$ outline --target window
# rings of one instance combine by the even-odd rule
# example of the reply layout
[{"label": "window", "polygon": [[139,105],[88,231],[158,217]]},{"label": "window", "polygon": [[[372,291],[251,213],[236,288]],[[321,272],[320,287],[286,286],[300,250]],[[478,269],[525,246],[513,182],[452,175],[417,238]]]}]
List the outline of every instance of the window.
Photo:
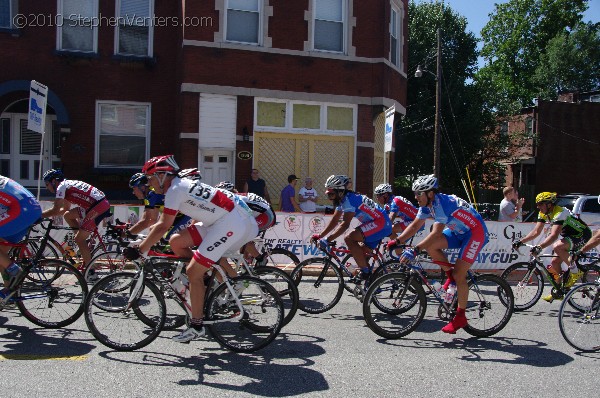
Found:
[{"label": "window", "polygon": [[597,199],[589,199],[584,202],[584,204],[582,210],[582,212],[593,213],[600,213],[600,204],[599,204]]},{"label": "window", "polygon": [[227,3],[226,40],[230,41],[255,44],[259,44],[262,0],[229,0]]},{"label": "window", "polygon": [[269,102],[259,101],[257,103],[257,126],[285,127],[286,111],[286,103]]},{"label": "window", "polygon": [[10,127],[11,123],[9,118],[2,118],[0,121],[0,154],[10,154]]},{"label": "window", "polygon": [[327,130],[335,130],[352,131],[354,122],[353,119],[353,108],[342,107],[328,106],[327,109]]},{"label": "window", "polygon": [[292,128],[305,129],[320,129],[320,105],[293,104],[293,111],[292,109],[293,119]]},{"label": "window", "polygon": [[79,52],[97,52],[97,44],[98,0],[58,0],[58,17],[57,38],[57,47],[59,50]]},{"label": "window", "polygon": [[10,29],[14,28],[13,21],[14,16],[17,14],[17,4],[18,6],[17,0],[0,0],[0,28]]},{"label": "window", "polygon": [[525,132],[528,137],[533,137],[534,135],[534,128],[533,117],[529,116],[528,116],[525,121]]},{"label": "window", "polygon": [[390,62],[396,66],[400,66],[400,31],[401,23],[399,11],[393,6],[391,9],[390,34]]},{"label": "window", "polygon": [[96,167],[142,167],[149,153],[150,121],[151,104],[129,103],[121,103],[98,101],[96,112]]},{"label": "window", "polygon": [[344,31],[345,9],[345,0],[314,0],[315,9],[314,14],[314,49],[335,52],[344,52]]},{"label": "window", "polygon": [[153,5],[153,0],[117,0],[116,5],[116,13],[119,23],[116,36],[115,53],[121,55],[153,57],[153,31],[152,22],[154,14]]}]

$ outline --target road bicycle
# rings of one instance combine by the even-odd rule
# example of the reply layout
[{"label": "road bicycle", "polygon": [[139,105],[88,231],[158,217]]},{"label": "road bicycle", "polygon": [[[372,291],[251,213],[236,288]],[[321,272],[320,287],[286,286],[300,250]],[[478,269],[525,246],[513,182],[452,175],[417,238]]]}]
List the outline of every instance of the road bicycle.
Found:
[{"label": "road bicycle", "polygon": [[[427,306],[426,290],[438,301],[438,317],[442,320],[448,322],[455,316],[457,305],[457,294],[448,303],[443,292],[436,290],[428,279],[422,264],[428,261],[423,253],[412,261],[397,264],[398,271],[383,275],[371,284],[365,295],[363,303],[363,314],[368,327],[378,335],[388,339],[397,339],[407,335],[416,329],[424,318]],[[465,313],[469,324],[463,329],[472,336],[484,337],[494,335],[504,328],[512,316],[514,305],[512,290],[506,281],[496,275],[475,272],[469,270],[467,276],[469,291],[469,300]]]},{"label": "road bicycle", "polygon": [[[571,346],[584,352],[589,352],[600,351],[600,277],[597,277],[595,281],[581,284],[570,290],[566,295],[561,305],[558,317],[560,330],[563,337]],[[583,254],[576,261],[579,268],[586,263],[589,265],[597,265],[600,259],[597,254]]]},{"label": "road bicycle", "polygon": [[[94,337],[104,345],[119,351],[129,351],[141,348],[152,342],[162,332],[167,314],[164,292],[168,292],[173,301],[185,312],[187,322],[191,317],[191,306],[188,299],[189,291],[182,273],[185,262],[179,262],[172,277],[165,277],[159,268],[154,266],[156,259],[150,258],[140,262],[140,269],[137,273],[119,272],[107,276],[94,285],[85,301],[85,321]],[[283,304],[275,288],[263,280],[248,276],[229,278],[219,265],[215,263],[212,274],[204,281],[207,286],[204,311],[205,315],[204,324],[214,337],[222,346],[237,352],[252,352],[264,347],[274,340],[283,325]],[[225,282],[219,284],[215,277],[217,271]]]},{"label": "road bicycle", "polygon": [[[15,303],[23,316],[34,324],[47,328],[61,328],[74,322],[82,315],[84,308],[84,302],[88,289],[81,273],[72,265],[62,260],[54,258],[43,258],[44,250],[38,250],[30,257],[20,256],[14,259],[23,269],[13,288],[8,293],[6,298],[0,300],[0,310],[10,304]],[[12,252],[22,254],[27,246],[27,239],[32,231],[31,227],[23,243],[11,244],[6,242],[2,244],[18,249]],[[49,234],[50,228],[46,228],[46,232],[40,241],[40,247],[45,247]],[[42,220],[37,223],[42,223],[48,220]]]},{"label": "road bicycle", "polygon": [[[544,264],[543,259],[556,258],[555,254],[539,254],[535,255],[530,253],[530,259],[526,262],[518,262],[511,265],[502,272],[501,277],[508,282],[513,291],[515,299],[515,311],[522,311],[530,308],[538,302],[544,290],[544,280],[546,278],[551,287],[551,294],[553,298],[561,300],[570,289],[566,284],[569,279],[569,271],[564,273],[558,282]],[[597,263],[586,264],[582,261],[578,266],[584,273],[580,280],[583,282],[587,282],[598,276],[600,272],[600,267]],[[524,244],[524,246],[531,249],[532,245]]]}]

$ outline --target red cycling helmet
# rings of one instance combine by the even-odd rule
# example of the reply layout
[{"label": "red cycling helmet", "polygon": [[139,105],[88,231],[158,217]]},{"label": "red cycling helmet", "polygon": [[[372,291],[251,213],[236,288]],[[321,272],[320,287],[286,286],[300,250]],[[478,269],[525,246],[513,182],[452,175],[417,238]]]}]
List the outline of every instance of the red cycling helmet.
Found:
[{"label": "red cycling helmet", "polygon": [[151,158],[143,165],[142,172],[146,175],[152,175],[158,172],[162,172],[172,174],[176,174],[180,169],[175,160],[173,155],[164,155]]}]

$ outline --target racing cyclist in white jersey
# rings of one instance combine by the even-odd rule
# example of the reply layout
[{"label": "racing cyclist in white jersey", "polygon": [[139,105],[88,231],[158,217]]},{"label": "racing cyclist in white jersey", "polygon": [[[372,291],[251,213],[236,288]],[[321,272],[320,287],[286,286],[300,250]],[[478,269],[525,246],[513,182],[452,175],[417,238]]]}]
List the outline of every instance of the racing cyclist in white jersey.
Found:
[{"label": "racing cyclist in white jersey", "polygon": [[205,333],[203,325],[205,288],[204,275],[220,258],[226,256],[229,251],[237,249],[255,237],[258,232],[258,228],[249,208],[234,195],[201,182],[197,179],[182,178],[177,175],[180,170],[172,155],[153,157],[145,163],[142,172],[148,176],[149,183],[157,192],[165,195],[164,211],[150,233],[139,245],[139,252],[131,247],[124,250],[124,255],[131,260],[141,255],[145,257],[150,249],[172,225],[178,211],[198,221],[194,228],[187,229],[196,235],[195,240],[200,241],[199,245],[186,269],[187,275],[190,282],[190,300],[192,317],[189,328],[172,339],[184,343],[201,338]]}]

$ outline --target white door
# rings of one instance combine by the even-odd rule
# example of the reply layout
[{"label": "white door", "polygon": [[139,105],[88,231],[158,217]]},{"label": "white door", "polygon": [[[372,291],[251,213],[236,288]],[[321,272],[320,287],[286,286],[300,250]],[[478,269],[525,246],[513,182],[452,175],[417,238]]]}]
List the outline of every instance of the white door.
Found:
[{"label": "white door", "polygon": [[[0,170],[2,174],[8,176],[22,185],[30,188],[36,187],[39,175],[40,157],[40,151],[42,143],[42,135],[36,132],[27,129],[27,115],[20,113],[5,113],[0,117],[1,133]],[[48,169],[59,165],[60,146],[59,139],[59,132],[54,122],[57,118],[53,115],[46,115],[46,129],[43,148],[41,173]]]},{"label": "white door", "polygon": [[205,149],[200,151],[201,155],[200,169],[202,177],[202,181],[205,183],[213,186],[222,181],[229,181],[233,182],[233,152],[224,150],[213,150]]}]

